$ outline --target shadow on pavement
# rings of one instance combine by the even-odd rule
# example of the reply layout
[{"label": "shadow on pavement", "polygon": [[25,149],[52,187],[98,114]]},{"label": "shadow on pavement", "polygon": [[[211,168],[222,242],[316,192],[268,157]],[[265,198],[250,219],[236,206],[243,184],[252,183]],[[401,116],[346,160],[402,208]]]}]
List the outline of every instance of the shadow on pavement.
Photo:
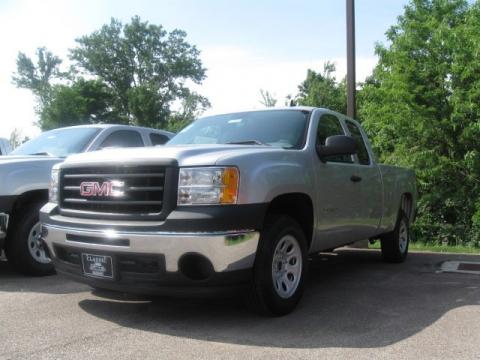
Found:
[{"label": "shadow on pavement", "polygon": [[61,294],[76,293],[89,290],[90,288],[84,285],[72,282],[61,276],[55,275],[40,277],[26,276],[19,273],[11,267],[7,261],[3,259],[0,259],[0,292],[33,292],[51,294]]},{"label": "shadow on pavement", "polygon": [[83,300],[79,304],[83,310],[99,318],[130,328],[194,339],[248,345],[297,348],[341,347],[381,347],[406,339],[432,324],[449,311],[464,305],[480,305],[479,276],[439,273],[435,271],[441,261],[463,258],[457,255],[421,254],[411,254],[407,262],[403,264],[383,264],[377,251],[342,250],[337,253],[319,256],[311,261],[310,277],[303,300],[294,313],[281,318],[263,318],[249,312],[238,299],[187,300],[163,298],[137,301],[111,295],[108,299]]}]

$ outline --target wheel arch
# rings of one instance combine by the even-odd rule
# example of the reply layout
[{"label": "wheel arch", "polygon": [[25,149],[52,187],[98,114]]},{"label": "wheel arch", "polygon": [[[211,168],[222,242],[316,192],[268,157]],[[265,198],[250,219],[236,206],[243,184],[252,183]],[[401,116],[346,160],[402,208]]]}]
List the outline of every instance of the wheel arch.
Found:
[{"label": "wheel arch", "polygon": [[307,248],[309,249],[312,242],[314,231],[314,211],[313,202],[310,196],[304,193],[286,193],[275,197],[269,204],[266,213],[267,217],[270,214],[281,214],[290,216],[298,222],[304,232],[307,242]]},{"label": "wheel arch", "polygon": [[47,203],[48,201],[48,190],[42,189],[40,190],[36,190],[28,191],[18,196],[13,205],[11,215],[11,221],[15,221],[15,214],[29,204],[38,203],[42,202]]},{"label": "wheel arch", "polygon": [[403,211],[406,215],[408,219],[409,222],[412,223],[414,219],[415,215],[414,213],[415,211],[413,204],[413,196],[410,192],[406,192],[401,195],[399,209]]}]

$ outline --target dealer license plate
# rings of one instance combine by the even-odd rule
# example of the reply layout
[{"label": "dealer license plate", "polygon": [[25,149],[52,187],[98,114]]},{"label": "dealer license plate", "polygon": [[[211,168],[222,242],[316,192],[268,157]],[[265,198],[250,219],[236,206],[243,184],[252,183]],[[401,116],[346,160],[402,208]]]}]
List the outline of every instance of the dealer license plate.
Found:
[{"label": "dealer license plate", "polygon": [[82,253],[82,261],[83,271],[86,276],[90,276],[92,277],[113,279],[113,274],[112,257],[110,256],[90,254]]}]

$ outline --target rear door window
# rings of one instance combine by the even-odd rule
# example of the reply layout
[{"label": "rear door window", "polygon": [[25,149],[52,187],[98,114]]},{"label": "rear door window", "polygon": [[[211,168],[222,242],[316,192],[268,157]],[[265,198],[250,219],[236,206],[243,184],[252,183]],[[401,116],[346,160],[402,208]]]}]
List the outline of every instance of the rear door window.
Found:
[{"label": "rear door window", "polygon": [[117,130],[112,133],[105,138],[100,147],[101,148],[118,147],[122,148],[129,147],[143,147],[144,145],[140,132],[129,130]]},{"label": "rear door window", "polygon": [[150,133],[150,139],[152,143],[152,145],[162,145],[169,141],[169,138],[165,135],[157,133]]}]

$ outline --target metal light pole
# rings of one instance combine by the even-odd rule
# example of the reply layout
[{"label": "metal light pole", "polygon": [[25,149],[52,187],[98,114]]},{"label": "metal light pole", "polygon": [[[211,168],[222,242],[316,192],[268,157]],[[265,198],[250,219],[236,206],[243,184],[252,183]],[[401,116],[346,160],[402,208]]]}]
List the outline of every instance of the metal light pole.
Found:
[{"label": "metal light pole", "polygon": [[354,118],[356,117],[356,101],[355,97],[356,93],[356,86],[355,63],[355,9],[354,0],[346,0],[346,4],[347,40],[347,116]]},{"label": "metal light pole", "polygon": [[[346,28],[347,36],[347,116],[356,119],[356,77],[355,54],[355,7],[354,0],[346,0],[346,20],[347,24]],[[368,248],[368,240],[363,240],[355,243],[350,247],[357,248]]]}]

